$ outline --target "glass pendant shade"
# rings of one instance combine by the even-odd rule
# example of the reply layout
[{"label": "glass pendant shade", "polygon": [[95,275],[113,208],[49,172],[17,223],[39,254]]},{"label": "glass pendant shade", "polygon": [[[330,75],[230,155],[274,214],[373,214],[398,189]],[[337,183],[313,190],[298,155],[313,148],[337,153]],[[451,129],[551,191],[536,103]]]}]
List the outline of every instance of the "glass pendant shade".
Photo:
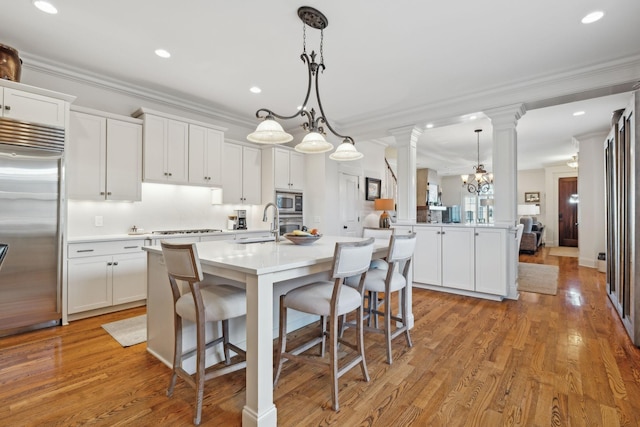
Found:
[{"label": "glass pendant shade", "polygon": [[463,182],[463,184],[466,184],[468,180],[468,175],[461,175],[461,178]]},{"label": "glass pendant shade", "polygon": [[271,118],[268,118],[259,123],[255,131],[247,136],[247,140],[255,143],[270,144],[280,144],[290,142],[294,138],[291,134],[285,132],[280,124]]},{"label": "glass pendant shade", "polygon": [[326,141],[322,134],[315,132],[309,132],[303,139],[300,143],[295,146],[295,150],[302,153],[315,154],[323,153],[330,151],[334,148],[332,144]]},{"label": "glass pendant shade", "polygon": [[338,147],[335,152],[328,157],[333,160],[340,161],[348,161],[357,160],[363,158],[364,156],[362,153],[358,152],[354,145],[345,139]]}]

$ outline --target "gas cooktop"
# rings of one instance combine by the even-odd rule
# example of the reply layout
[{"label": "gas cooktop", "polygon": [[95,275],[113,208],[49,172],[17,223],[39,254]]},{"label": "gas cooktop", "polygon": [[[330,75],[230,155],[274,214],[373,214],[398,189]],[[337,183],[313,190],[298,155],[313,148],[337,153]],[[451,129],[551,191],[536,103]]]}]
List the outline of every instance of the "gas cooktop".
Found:
[{"label": "gas cooktop", "polygon": [[222,229],[189,229],[185,230],[170,230],[152,231],[152,234],[161,235],[185,234],[198,234],[209,233],[222,232]]}]

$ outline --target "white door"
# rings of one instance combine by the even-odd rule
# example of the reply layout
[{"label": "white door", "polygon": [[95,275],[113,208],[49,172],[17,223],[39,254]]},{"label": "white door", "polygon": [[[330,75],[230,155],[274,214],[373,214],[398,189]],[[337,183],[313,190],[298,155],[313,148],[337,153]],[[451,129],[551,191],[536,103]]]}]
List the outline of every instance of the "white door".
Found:
[{"label": "white door", "polygon": [[340,173],[339,186],[340,223],[340,235],[345,236],[356,237],[360,235],[360,227],[358,214],[359,194],[358,184],[359,182],[359,176],[351,175],[344,173]]}]

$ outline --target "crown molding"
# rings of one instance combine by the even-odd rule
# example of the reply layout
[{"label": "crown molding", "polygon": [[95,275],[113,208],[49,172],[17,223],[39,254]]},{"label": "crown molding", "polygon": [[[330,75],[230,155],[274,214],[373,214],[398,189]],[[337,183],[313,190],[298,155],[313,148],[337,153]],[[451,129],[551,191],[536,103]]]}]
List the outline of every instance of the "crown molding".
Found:
[{"label": "crown molding", "polygon": [[21,56],[24,60],[23,67],[34,71],[90,86],[115,92],[149,101],[195,114],[204,115],[223,122],[251,129],[255,127],[256,122],[210,105],[174,95],[140,86],[135,86],[124,81],[64,64],[32,54],[21,52]]}]

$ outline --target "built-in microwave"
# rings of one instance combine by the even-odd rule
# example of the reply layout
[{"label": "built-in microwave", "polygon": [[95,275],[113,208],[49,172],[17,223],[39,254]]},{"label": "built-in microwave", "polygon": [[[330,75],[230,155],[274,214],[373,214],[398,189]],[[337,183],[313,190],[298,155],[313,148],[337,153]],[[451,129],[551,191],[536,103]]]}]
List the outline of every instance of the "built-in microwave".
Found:
[{"label": "built-in microwave", "polygon": [[281,235],[292,232],[296,230],[302,230],[303,226],[303,221],[302,216],[280,216],[279,231]]},{"label": "built-in microwave", "polygon": [[281,214],[290,214],[303,215],[303,198],[302,193],[276,192],[276,204]]}]

